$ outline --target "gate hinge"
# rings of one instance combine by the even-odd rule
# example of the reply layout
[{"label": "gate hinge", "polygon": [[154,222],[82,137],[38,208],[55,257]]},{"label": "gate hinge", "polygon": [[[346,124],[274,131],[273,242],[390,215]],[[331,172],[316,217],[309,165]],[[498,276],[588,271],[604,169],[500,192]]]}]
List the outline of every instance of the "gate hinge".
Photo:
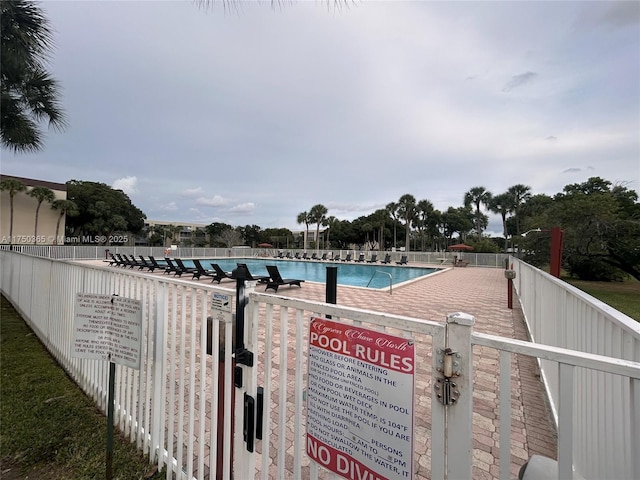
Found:
[{"label": "gate hinge", "polygon": [[460,398],[460,387],[455,379],[461,375],[460,364],[461,354],[453,351],[449,348],[443,349],[438,348],[436,351],[437,365],[436,371],[441,374],[435,377],[434,388],[440,401],[446,406],[454,404]]}]

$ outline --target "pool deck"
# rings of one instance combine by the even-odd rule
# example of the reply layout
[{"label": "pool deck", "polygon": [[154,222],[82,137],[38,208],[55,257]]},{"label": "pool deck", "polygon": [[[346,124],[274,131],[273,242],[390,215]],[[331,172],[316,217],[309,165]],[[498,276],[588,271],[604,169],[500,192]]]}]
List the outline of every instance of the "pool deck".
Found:
[{"label": "pool deck", "polygon": [[[476,317],[475,331],[511,338],[528,340],[521,310],[507,308],[507,281],[501,268],[461,268],[449,268],[439,273],[394,287],[392,291],[337,286],[337,304],[442,322],[450,312],[465,312]],[[513,477],[517,477],[519,466],[534,454],[556,458],[557,436],[546,401],[536,361],[530,357],[515,355],[512,364],[512,419],[511,472]],[[473,457],[473,479],[499,479],[498,465],[499,445],[498,396],[496,374],[500,355],[494,350],[475,347],[474,352]],[[283,296],[321,302],[325,302],[325,285],[306,281],[301,287],[279,287],[277,294]],[[415,448],[418,455],[429,447],[416,437]],[[229,288],[234,284],[230,281],[223,281],[220,285]],[[210,284],[210,280],[203,278],[195,283]],[[438,267],[438,265],[413,264],[412,266]],[[258,284],[256,291],[263,292],[265,287]],[[101,260],[89,263],[105,265]],[[519,306],[514,294],[514,307]],[[182,280],[190,281],[186,274]],[[264,272],[251,272],[255,275]]]}]

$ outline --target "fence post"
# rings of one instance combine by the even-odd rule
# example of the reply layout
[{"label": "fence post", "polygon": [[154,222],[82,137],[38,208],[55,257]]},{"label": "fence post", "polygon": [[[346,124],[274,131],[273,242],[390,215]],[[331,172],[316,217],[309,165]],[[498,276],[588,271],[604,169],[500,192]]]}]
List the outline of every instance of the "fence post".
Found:
[{"label": "fence post", "polygon": [[457,397],[455,403],[446,407],[446,417],[445,450],[447,475],[447,479],[472,479],[472,433],[473,363],[471,340],[472,328],[475,322],[475,317],[465,313],[457,312],[447,315],[447,339],[444,362],[444,374],[446,378],[450,367],[451,371],[454,391]]},{"label": "fence post", "polygon": [[156,295],[154,308],[149,310],[149,318],[145,321],[154,322],[155,326],[153,361],[153,387],[152,410],[151,443],[149,457],[151,461],[156,463],[160,470],[166,462],[164,455],[164,435],[165,403],[166,397],[164,393],[166,388],[166,368],[167,322],[168,303],[167,286],[155,281],[153,285]]}]

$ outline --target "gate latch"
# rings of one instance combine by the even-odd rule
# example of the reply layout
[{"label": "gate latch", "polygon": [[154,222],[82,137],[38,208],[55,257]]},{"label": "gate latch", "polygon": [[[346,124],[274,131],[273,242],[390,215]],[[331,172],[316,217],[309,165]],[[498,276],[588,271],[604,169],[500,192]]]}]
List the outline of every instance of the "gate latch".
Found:
[{"label": "gate latch", "polygon": [[461,354],[453,351],[449,348],[443,349],[436,349],[438,363],[437,372],[441,373],[443,377],[437,377],[434,387],[441,402],[446,406],[454,404],[460,396],[460,389],[454,378],[460,376],[460,362]]}]

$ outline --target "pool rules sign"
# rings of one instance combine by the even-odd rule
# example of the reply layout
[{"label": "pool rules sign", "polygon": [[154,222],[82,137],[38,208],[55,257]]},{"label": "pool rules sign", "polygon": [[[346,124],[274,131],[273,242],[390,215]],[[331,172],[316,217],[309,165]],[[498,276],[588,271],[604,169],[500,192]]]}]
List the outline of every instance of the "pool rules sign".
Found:
[{"label": "pool rules sign", "polygon": [[141,301],[112,295],[84,293],[76,293],[74,324],[74,334],[71,353],[72,357],[81,358],[107,360],[136,369],[140,369],[141,333],[142,320],[141,311]]},{"label": "pool rules sign", "polygon": [[389,480],[413,478],[414,345],[412,340],[356,326],[343,324],[322,318],[313,318],[310,324],[308,360],[307,418],[307,454],[321,466],[347,479]]}]

